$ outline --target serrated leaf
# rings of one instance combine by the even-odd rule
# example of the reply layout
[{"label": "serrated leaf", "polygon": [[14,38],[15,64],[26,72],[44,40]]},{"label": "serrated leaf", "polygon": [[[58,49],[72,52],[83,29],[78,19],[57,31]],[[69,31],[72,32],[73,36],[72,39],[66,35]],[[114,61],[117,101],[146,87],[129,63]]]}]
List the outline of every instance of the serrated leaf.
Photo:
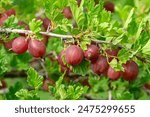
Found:
[{"label": "serrated leaf", "polygon": [[129,24],[132,20],[132,19],[134,12],[134,10],[136,9],[132,8],[128,16],[123,28],[126,29],[127,29]]},{"label": "serrated leaf", "polygon": [[11,28],[9,27],[14,28],[18,28],[19,27],[17,23],[18,23],[18,19],[13,15],[9,17],[8,18],[4,23],[4,26],[2,27],[7,28]]},{"label": "serrated leaf", "polygon": [[28,85],[32,86],[33,87],[37,90],[42,86],[43,82],[43,76],[41,76],[31,67],[30,67],[27,72],[27,79]]},{"label": "serrated leaf", "polygon": [[150,55],[150,38],[147,43],[146,43],[142,49],[142,53],[145,54]]},{"label": "serrated leaf", "polygon": [[83,41],[80,42],[80,46],[82,49],[83,50],[87,50],[87,45],[90,45],[91,41],[89,38],[85,38],[81,40]]},{"label": "serrated leaf", "polygon": [[5,54],[4,47],[3,49],[1,45],[0,48],[0,76],[4,74],[8,69],[7,64],[8,64],[7,60],[8,60],[7,56]]},{"label": "serrated leaf", "polygon": [[21,89],[22,88],[22,84],[19,82],[18,82],[13,86],[9,87],[9,91],[6,95],[6,98],[9,100],[15,100],[19,98],[17,97],[16,97],[15,93]]},{"label": "serrated leaf", "polygon": [[84,76],[88,73],[89,69],[89,67],[90,63],[88,61],[84,60],[78,65],[73,66],[73,72],[78,74],[82,74],[80,75]]},{"label": "serrated leaf", "polygon": [[39,34],[39,33],[41,30],[42,21],[40,20],[33,19],[30,23],[29,21],[29,26],[31,31],[35,34]]},{"label": "serrated leaf", "polygon": [[129,53],[126,49],[121,49],[118,54],[118,57],[119,61],[121,64],[126,63],[126,62],[129,58],[130,54]]},{"label": "serrated leaf", "polygon": [[110,63],[109,63],[112,68],[116,70],[114,71],[123,71],[122,63],[121,65],[117,60],[117,59],[114,58]]},{"label": "serrated leaf", "polygon": [[137,32],[135,36],[135,41],[137,41],[140,36],[143,29],[143,20],[142,20],[139,25]]},{"label": "serrated leaf", "polygon": [[79,86],[79,84],[70,84],[72,85],[63,84],[63,80],[64,76],[63,74],[58,80],[57,82],[56,80],[56,85],[53,89],[51,86],[52,92],[50,93],[54,94],[57,99],[62,99],[60,100],[65,99],[78,99],[80,98],[82,94],[87,92],[88,87]]},{"label": "serrated leaf", "polygon": [[29,91],[26,89],[22,89],[15,93],[15,94],[19,99],[24,100],[36,100],[41,99],[37,96],[37,92],[33,90],[34,91]]}]

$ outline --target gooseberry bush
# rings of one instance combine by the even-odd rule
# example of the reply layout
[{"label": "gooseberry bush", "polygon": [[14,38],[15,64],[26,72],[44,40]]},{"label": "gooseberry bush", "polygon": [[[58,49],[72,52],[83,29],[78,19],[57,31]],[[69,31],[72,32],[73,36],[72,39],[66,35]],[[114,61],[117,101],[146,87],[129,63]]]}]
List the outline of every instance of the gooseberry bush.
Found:
[{"label": "gooseberry bush", "polygon": [[133,100],[150,99],[150,17],[150,0],[66,0],[1,0],[0,5],[0,99],[5,100],[52,100],[50,99],[57,100],[93,100],[97,99],[102,100]]}]

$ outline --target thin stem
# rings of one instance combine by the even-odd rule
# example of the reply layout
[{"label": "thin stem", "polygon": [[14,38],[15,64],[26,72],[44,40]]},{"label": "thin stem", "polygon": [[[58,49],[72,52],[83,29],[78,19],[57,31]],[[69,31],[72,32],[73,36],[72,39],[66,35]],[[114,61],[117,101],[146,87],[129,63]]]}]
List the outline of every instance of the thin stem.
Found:
[{"label": "thin stem", "polygon": [[42,59],[40,60],[39,60],[42,67],[45,73],[46,78],[48,78],[48,73],[46,68],[44,64],[44,60]]},{"label": "thin stem", "polygon": [[112,100],[112,91],[111,82],[113,81],[109,80],[108,87],[109,87],[108,92],[108,100]]},{"label": "thin stem", "polygon": [[[0,32],[9,33],[14,33],[27,34],[33,34],[33,32],[29,30],[16,29],[6,28],[0,28]],[[69,39],[70,38],[71,39],[74,37],[71,35],[67,35],[57,34],[49,32],[41,32],[39,33],[43,35],[50,36],[64,39],[68,38]]]},{"label": "thin stem", "polygon": [[[80,35],[80,34],[75,37],[76,36],[71,35],[67,35],[57,34],[49,32],[40,32],[40,34],[48,36],[55,37],[59,38],[63,40],[70,39],[78,38],[82,36],[87,33],[89,32],[87,30],[84,34],[83,32],[83,35]],[[13,33],[28,34],[33,34],[33,32],[29,30],[16,29],[8,28],[0,28],[0,32],[7,33]],[[107,44],[114,45],[114,44],[112,42],[108,42],[103,40],[92,39],[92,41],[93,41],[100,44]],[[147,59],[137,55],[135,55],[136,58],[145,63],[150,63],[150,60]],[[118,44],[114,46],[117,46],[121,48],[128,49],[123,46],[119,44]],[[132,53],[131,50],[130,52]]]}]

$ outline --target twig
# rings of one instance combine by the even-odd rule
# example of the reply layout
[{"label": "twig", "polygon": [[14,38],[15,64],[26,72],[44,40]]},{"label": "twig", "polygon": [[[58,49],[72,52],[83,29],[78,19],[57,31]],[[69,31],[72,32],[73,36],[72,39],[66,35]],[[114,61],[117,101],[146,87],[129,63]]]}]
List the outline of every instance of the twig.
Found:
[{"label": "twig", "polygon": [[0,89],[0,94],[5,94],[9,91],[8,88],[3,88],[5,89]]},{"label": "twig", "polygon": [[108,100],[112,100],[112,91],[111,82],[113,81],[109,80],[108,87],[109,87],[108,92]]},{"label": "twig", "polygon": [[[7,33],[13,33],[28,34],[33,34],[33,32],[29,30],[16,29],[8,28],[0,28],[0,32]],[[57,34],[49,32],[40,32],[40,34],[48,36],[55,37],[65,40],[67,39],[71,39],[78,38],[78,36],[74,37],[76,36],[71,35],[67,35]],[[108,42],[103,40],[92,39],[92,41],[93,41],[100,44],[107,44],[114,45],[113,43],[112,42]],[[150,63],[150,60],[147,59],[137,55],[135,57],[141,61],[145,63]],[[119,44],[117,44],[114,46],[117,46],[121,48],[128,49],[123,46]],[[85,35],[87,32],[89,31],[85,32]]]},{"label": "twig", "polygon": [[[33,32],[29,30],[16,29],[6,28],[0,28],[0,32],[9,33],[14,33],[27,34],[33,34]],[[71,38],[69,39],[75,38],[71,35],[65,35],[57,34],[49,32],[41,32],[39,33],[43,35],[50,36],[64,39],[69,38],[67,39]]]},{"label": "twig", "polygon": [[43,69],[45,73],[45,77],[48,78],[48,73],[46,68],[44,64],[44,60],[42,59],[38,61],[40,62],[42,69],[43,67]]},{"label": "twig", "polygon": [[[141,61],[145,63],[150,63],[150,60],[147,59],[138,55],[135,55],[136,58]],[[107,44],[114,45],[112,42],[109,42],[101,40],[92,40],[92,41],[97,43],[100,44]],[[128,48],[126,48],[119,44],[117,44],[114,46],[118,46],[117,47],[126,49]],[[128,52],[133,53],[131,51]],[[129,50],[130,49],[128,49],[128,50]]]}]

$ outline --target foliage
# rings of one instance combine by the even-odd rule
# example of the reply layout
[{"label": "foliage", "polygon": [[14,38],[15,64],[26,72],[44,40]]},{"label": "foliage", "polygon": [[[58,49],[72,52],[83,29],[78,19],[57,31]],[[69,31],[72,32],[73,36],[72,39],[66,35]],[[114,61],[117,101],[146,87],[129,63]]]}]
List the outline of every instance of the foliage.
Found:
[{"label": "foliage", "polygon": [[[28,51],[25,53],[20,55],[13,53],[11,49],[7,49],[2,45],[21,35],[17,33],[8,33],[0,32],[0,79],[6,80],[8,74],[14,72],[22,72],[26,75],[20,76],[28,79],[26,79],[28,85],[24,87],[21,83],[18,82],[12,86],[8,87],[8,92],[4,95],[4,99],[38,100],[41,99],[39,92],[44,92],[43,83],[45,79],[51,79],[55,83],[48,83],[48,93],[49,99],[59,99],[64,100],[74,99],[72,100],[81,99],[86,99],[86,95],[90,96],[93,99],[108,99],[109,95],[108,92],[111,91],[112,99],[122,100],[143,99],[150,99],[149,90],[145,88],[144,83],[150,83],[150,12],[149,14],[150,6],[150,0],[113,0],[115,7],[115,12],[108,12],[104,7],[105,0],[101,0],[96,4],[94,0],[84,0],[78,5],[76,0],[42,0],[44,1],[36,0],[1,0],[0,5],[0,20],[3,13],[12,8],[16,9],[16,15],[9,16],[2,26],[1,24],[0,28],[25,29],[25,27],[19,26],[17,22],[22,21],[27,24],[33,33],[25,35],[27,40],[36,39],[42,42],[46,36],[41,35],[40,32],[44,32],[43,25],[43,20],[37,20],[38,17],[42,19],[47,18],[51,20],[51,24],[50,29],[46,33],[50,31],[55,34],[72,35],[74,38],[58,38],[50,36],[46,45],[46,54],[39,58],[35,58],[30,55]],[[67,65],[62,67],[70,69],[69,73],[65,72],[61,73],[61,67],[57,61],[58,56],[61,51],[66,49],[69,45],[74,44],[78,45],[84,51],[88,48],[86,46],[94,42],[98,42],[97,44],[100,48],[100,52],[102,55],[107,57],[107,61],[111,67],[117,71],[124,72],[123,64],[130,60],[134,60],[138,64],[139,72],[137,79],[133,81],[125,81],[122,76],[118,81],[111,80],[104,74],[98,75],[94,73],[91,68],[91,62],[85,59],[78,65]],[[119,54],[110,61],[105,51],[109,48],[111,49],[120,48]],[[63,16],[63,9],[68,6],[69,6],[72,12],[73,19],[68,19]],[[86,87],[82,82],[85,78],[87,80]]]}]

